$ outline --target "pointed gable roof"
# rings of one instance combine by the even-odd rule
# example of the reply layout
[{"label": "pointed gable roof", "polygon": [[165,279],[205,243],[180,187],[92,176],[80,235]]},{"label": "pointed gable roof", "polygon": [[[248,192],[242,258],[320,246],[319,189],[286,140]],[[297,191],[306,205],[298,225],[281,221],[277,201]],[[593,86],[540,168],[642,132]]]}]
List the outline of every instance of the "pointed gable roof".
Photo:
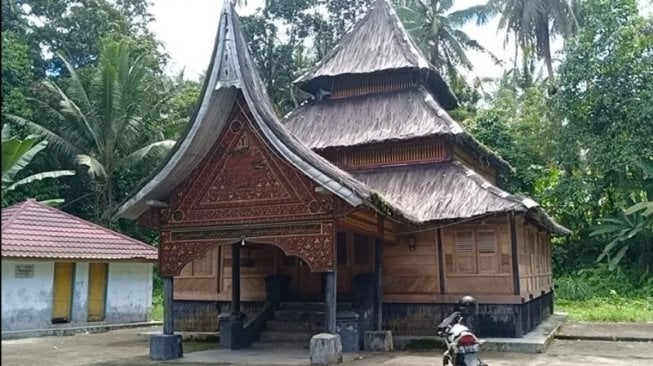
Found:
[{"label": "pointed gable roof", "polygon": [[322,77],[329,77],[346,74],[365,74],[383,71],[406,69],[422,71],[434,84],[437,98],[444,107],[448,109],[455,107],[457,102],[455,97],[440,75],[430,63],[411,39],[388,0],[377,0],[363,18],[355,25],[353,29],[342,38],[332,51],[300,77],[295,82],[305,89],[307,84],[311,81]]},{"label": "pointed gable roof", "polygon": [[74,259],[103,260],[131,260],[156,261],[158,253],[157,248],[69,214],[55,208],[39,203],[31,198],[2,210],[2,239],[1,243],[2,257]]},{"label": "pointed gable roof", "polygon": [[270,102],[255,65],[248,51],[238,18],[230,1],[226,1],[223,7],[214,49],[206,80],[200,98],[200,106],[190,121],[184,133],[164,163],[138,186],[119,206],[114,214],[114,218],[136,219],[150,207],[148,202],[166,200],[173,189],[186,179],[214,145],[226,123],[230,109],[241,91],[258,127],[272,148],[284,159],[318,184],[353,206],[364,204],[372,206],[380,199],[376,193],[305,146],[285,129],[279,121]]}]

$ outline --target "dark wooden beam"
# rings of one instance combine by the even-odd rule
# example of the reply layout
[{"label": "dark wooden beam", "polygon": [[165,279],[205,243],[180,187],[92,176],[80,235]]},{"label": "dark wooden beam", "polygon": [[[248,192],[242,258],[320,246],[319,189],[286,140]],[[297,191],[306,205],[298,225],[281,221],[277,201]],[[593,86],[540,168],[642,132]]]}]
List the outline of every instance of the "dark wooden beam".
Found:
[{"label": "dark wooden beam", "polygon": [[162,278],[163,282],[163,334],[171,335],[174,334],[173,302],[173,276],[166,276]]},{"label": "dark wooden beam", "polygon": [[241,307],[240,296],[240,251],[241,243],[240,242],[232,244],[232,295],[231,304],[232,314],[236,315],[240,314]]},{"label": "dark wooden beam", "polygon": [[336,332],[336,310],[337,304],[336,279],[337,271],[335,266],[333,272],[325,272],[325,332],[333,334],[337,333]]},{"label": "dark wooden beam", "polygon": [[436,233],[437,247],[439,277],[440,293],[442,294],[446,294],[445,281],[445,268],[443,248],[441,228],[438,228]]},{"label": "dark wooden beam", "polygon": [[521,294],[520,287],[519,269],[518,254],[518,247],[516,231],[515,218],[515,214],[513,210],[510,214],[509,220],[510,222],[511,254],[512,258],[512,268],[513,286],[514,294],[517,295]]},{"label": "dark wooden beam", "polygon": [[374,254],[375,284],[374,325],[376,330],[382,330],[383,315],[382,317],[383,309],[383,261],[384,239],[384,218],[379,216],[378,228],[379,232],[379,236],[375,241],[375,247]]}]

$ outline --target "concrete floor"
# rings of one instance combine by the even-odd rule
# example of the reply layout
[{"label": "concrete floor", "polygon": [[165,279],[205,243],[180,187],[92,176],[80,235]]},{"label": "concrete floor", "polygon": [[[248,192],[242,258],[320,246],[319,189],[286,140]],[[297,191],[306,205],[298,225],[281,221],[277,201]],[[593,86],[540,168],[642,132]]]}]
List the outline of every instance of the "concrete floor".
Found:
[{"label": "concrete floor", "polygon": [[[30,366],[44,364],[51,366],[99,365],[103,366],[168,365],[188,365],[195,366],[211,364],[216,365],[308,365],[308,357],[307,350],[298,349],[294,350],[267,347],[250,349],[236,352],[216,349],[205,350],[213,344],[188,342],[183,345],[187,356],[177,362],[153,362],[148,360],[148,343],[138,334],[152,329],[146,328],[134,328],[95,334],[82,334],[71,336],[49,337],[2,341],[2,365]],[[545,354],[485,353],[482,358],[492,366],[526,366],[617,365],[648,366],[653,365],[653,342],[574,341],[569,340],[556,340]],[[383,365],[388,366],[429,366],[440,363],[440,352],[394,352],[382,354],[346,354],[344,365],[361,366]]]}]

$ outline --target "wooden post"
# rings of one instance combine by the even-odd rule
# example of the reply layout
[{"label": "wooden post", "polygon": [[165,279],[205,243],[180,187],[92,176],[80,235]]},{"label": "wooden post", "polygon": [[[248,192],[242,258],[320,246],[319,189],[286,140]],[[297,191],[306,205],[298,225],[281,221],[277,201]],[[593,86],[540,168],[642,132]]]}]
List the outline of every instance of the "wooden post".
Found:
[{"label": "wooden post", "polygon": [[520,290],[519,265],[518,258],[518,247],[516,231],[515,220],[515,214],[513,210],[510,214],[509,220],[510,224],[511,249],[512,263],[513,289],[515,295],[520,295],[521,291]]},{"label": "wooden post", "polygon": [[240,249],[241,243],[240,242],[232,244],[232,292],[231,307],[233,315],[239,315],[241,310],[240,293]]},{"label": "wooden post", "polygon": [[438,262],[439,277],[440,291],[441,294],[446,294],[445,281],[445,268],[442,238],[441,228],[438,228],[436,233]]},{"label": "wooden post", "polygon": [[163,276],[163,309],[164,313],[163,320],[163,334],[168,335],[174,334],[173,304],[173,276]]},{"label": "wooden post", "polygon": [[380,215],[378,218],[378,226],[379,236],[375,242],[375,260],[374,264],[375,272],[375,286],[374,325],[376,330],[382,330],[383,296],[383,261],[384,239],[384,219]]},{"label": "wooden post", "polygon": [[325,332],[333,334],[337,333],[336,332],[336,312],[337,302],[336,279],[336,271],[337,267],[336,266],[332,272],[326,272],[325,277]]}]

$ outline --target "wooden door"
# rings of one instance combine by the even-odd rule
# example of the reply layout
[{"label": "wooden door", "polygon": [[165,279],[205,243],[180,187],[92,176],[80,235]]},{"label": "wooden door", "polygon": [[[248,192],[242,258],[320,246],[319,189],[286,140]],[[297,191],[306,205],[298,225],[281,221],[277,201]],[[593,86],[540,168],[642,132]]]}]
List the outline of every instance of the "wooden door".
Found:
[{"label": "wooden door", "polygon": [[104,320],[105,310],[105,298],[107,285],[108,263],[90,263],[89,266],[88,291],[88,321],[91,322]]},{"label": "wooden door", "polygon": [[297,260],[298,268],[298,300],[307,301],[324,301],[322,281],[322,273],[317,273],[311,272],[309,265],[302,260]]},{"label": "wooden door", "polygon": [[64,323],[70,321],[74,274],[74,263],[55,263],[54,270],[53,298],[52,319],[52,323]]}]

